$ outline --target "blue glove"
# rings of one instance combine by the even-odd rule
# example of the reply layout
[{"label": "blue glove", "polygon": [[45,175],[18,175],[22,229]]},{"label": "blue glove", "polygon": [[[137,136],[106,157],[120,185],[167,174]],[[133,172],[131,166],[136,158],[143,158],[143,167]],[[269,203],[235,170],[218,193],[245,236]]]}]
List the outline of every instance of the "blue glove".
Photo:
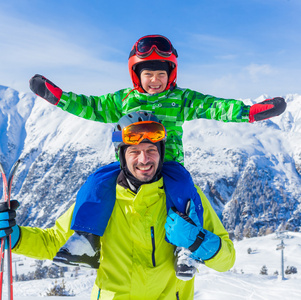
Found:
[{"label": "blue glove", "polygon": [[[10,235],[11,237],[11,246],[13,249],[19,240],[20,236],[20,230],[18,225],[16,225],[15,216],[16,218],[16,210],[19,206],[19,202],[17,200],[14,200],[10,201],[10,209],[8,209],[8,207],[7,202],[4,202],[0,203],[0,239],[5,238]],[[7,244],[6,242],[5,248],[7,248]]]},{"label": "blue glove", "polygon": [[196,214],[194,208],[193,201],[190,210],[189,216],[178,211],[174,207],[169,210],[165,227],[167,240],[172,244],[178,247],[183,247],[190,250],[192,253],[191,257],[195,259],[204,261],[212,258],[219,252],[221,245],[221,240],[218,236],[213,233],[202,228],[196,218],[195,219]]}]

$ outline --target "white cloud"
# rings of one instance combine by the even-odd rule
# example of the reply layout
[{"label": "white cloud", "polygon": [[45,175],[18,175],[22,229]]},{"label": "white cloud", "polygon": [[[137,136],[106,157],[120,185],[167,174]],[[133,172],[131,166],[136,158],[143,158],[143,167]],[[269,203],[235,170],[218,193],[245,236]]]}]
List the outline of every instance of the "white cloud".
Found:
[{"label": "white cloud", "polygon": [[[29,91],[28,84],[28,80],[36,73],[42,74],[50,78],[55,82],[61,82],[63,89],[68,91],[68,87],[73,91],[81,93],[85,93],[96,94],[100,92],[111,92],[121,88],[126,87],[131,83],[128,77],[127,62],[121,63],[114,61],[110,61],[101,58],[101,53],[92,48],[86,47],[80,45],[80,39],[76,40],[66,36],[62,32],[21,20],[2,15],[0,14],[0,85],[5,85],[21,91]],[[116,53],[119,49],[112,49],[107,46],[96,45],[104,52],[108,51]]]},{"label": "white cloud", "polygon": [[245,69],[253,81],[257,81],[261,79],[261,77],[266,75],[270,75],[276,72],[277,71],[270,66],[271,65],[265,64],[260,65],[258,64],[253,64],[255,63],[248,65]]},{"label": "white cloud", "polygon": [[199,92],[225,98],[244,99],[248,98],[255,99],[264,94],[270,97],[283,96],[290,94],[301,94],[300,77],[300,72],[298,68],[286,68],[275,65],[266,65],[254,64],[248,65],[238,64],[220,64],[203,65],[199,64],[183,65],[179,67],[179,71],[178,82],[180,87],[188,87]]},{"label": "white cloud", "polygon": [[72,66],[85,64],[89,61],[90,55],[87,50],[69,39],[60,32],[47,28],[42,25],[35,25],[31,23],[11,18],[0,16],[0,32],[1,46],[0,51],[1,67],[11,64],[17,64],[21,66],[31,65],[38,65],[42,64],[51,66],[51,67],[72,65]]},{"label": "white cloud", "polygon": [[230,38],[217,35],[191,33],[187,33],[188,39],[188,46],[192,49],[196,49],[204,51],[208,53],[212,53],[213,56],[217,58],[217,57],[229,59],[229,58],[234,59],[240,51],[245,49],[246,45],[245,46],[245,41],[243,42],[233,37]]}]

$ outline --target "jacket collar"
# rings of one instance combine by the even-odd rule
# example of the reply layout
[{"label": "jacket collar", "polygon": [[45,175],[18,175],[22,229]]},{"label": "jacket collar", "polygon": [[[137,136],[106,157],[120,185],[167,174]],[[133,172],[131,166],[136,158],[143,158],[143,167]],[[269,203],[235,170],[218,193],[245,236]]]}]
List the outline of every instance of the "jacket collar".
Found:
[{"label": "jacket collar", "polygon": [[[117,184],[121,186],[126,189],[129,189],[136,194],[137,194],[138,190],[139,192],[140,186],[137,190],[135,187],[126,177],[122,169],[117,178]],[[145,184],[141,186],[148,185],[149,185],[153,183],[158,183],[162,177],[161,175],[160,178],[158,180],[151,183]],[[163,188],[163,183],[162,185],[162,190]]]}]

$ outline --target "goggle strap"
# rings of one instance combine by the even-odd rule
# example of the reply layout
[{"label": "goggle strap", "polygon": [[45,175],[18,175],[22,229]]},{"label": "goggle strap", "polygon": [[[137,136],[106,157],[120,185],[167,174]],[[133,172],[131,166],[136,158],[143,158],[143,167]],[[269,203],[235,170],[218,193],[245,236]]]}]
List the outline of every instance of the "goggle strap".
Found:
[{"label": "goggle strap", "polygon": [[177,59],[178,57],[178,55],[177,50],[172,46],[174,45],[171,45],[172,49],[172,53],[176,56]]},{"label": "goggle strap", "polygon": [[130,58],[135,55],[136,51],[135,47],[136,48],[135,46],[131,51],[129,55],[129,59]]}]

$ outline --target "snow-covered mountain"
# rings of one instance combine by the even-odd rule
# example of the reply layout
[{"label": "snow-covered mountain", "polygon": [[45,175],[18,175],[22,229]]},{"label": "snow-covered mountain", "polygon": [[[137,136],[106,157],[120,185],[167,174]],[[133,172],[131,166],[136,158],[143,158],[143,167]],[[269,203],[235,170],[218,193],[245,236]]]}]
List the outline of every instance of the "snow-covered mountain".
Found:
[{"label": "snow-covered mountain", "polygon": [[[184,123],[185,165],[193,176],[195,183],[201,187],[223,220],[223,222],[232,235],[239,239],[243,236],[254,236],[272,232],[280,226],[290,230],[301,230],[301,190],[299,189],[301,182],[301,95],[286,95],[287,109],[283,115],[266,121],[251,124],[241,123],[226,123],[209,120],[197,120]],[[19,156],[23,161],[15,178],[12,196],[21,202],[18,217],[22,225],[48,226],[53,224],[55,219],[67,209],[75,199],[77,191],[91,173],[99,167],[114,160],[114,152],[111,140],[112,125],[84,120],[69,114],[30,93],[21,93],[0,85],[0,160],[7,171]],[[262,96],[254,100],[247,99],[243,101],[249,105],[263,100],[268,96]]]}]

